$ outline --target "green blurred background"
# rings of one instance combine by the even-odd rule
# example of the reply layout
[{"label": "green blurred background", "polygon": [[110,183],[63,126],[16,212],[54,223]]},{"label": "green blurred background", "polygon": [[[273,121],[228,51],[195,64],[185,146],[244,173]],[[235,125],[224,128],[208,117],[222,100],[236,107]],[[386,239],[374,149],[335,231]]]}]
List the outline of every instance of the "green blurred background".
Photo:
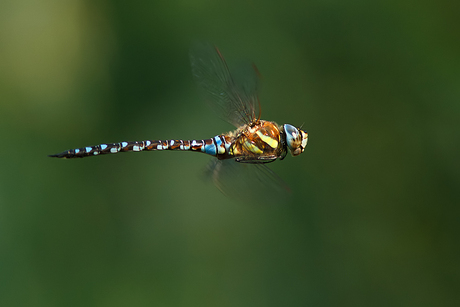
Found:
[{"label": "green blurred background", "polygon": [[[458,306],[460,297],[459,205],[460,201],[460,41],[459,2],[451,1],[104,1],[2,1],[0,8],[0,140],[2,147],[0,163],[0,306]],[[210,159],[204,155],[170,152],[135,153],[65,161],[45,157],[70,148],[116,141],[175,138],[207,138],[233,128],[216,117],[201,100],[191,75],[188,53],[193,40],[206,40],[219,46],[231,65],[242,58],[254,61],[264,77],[261,92],[264,119],[301,125],[309,132],[310,142],[303,155],[270,165],[293,188],[292,198],[276,206],[252,206],[227,200],[211,183],[200,180],[200,174]]]}]

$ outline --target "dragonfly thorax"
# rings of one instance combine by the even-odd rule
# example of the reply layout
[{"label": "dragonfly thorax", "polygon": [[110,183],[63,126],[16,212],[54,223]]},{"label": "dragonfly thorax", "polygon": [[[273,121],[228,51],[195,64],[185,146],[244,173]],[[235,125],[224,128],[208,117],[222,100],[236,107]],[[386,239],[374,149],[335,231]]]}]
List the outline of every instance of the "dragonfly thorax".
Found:
[{"label": "dragonfly thorax", "polygon": [[274,160],[285,155],[281,140],[281,134],[278,125],[272,122],[260,120],[257,123],[243,127],[237,130],[235,134],[235,138],[231,150],[231,154],[235,157],[241,156],[246,157],[260,157],[265,157],[269,160]]}]

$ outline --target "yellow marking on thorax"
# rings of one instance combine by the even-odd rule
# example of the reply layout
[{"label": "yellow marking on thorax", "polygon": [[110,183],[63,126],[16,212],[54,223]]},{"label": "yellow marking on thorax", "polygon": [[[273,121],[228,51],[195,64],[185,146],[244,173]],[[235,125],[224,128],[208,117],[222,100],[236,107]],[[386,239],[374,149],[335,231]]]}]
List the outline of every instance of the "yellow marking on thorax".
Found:
[{"label": "yellow marking on thorax", "polygon": [[264,135],[262,132],[258,131],[256,133],[260,138],[260,139],[271,147],[275,149],[278,147],[278,140],[275,139],[269,136]]},{"label": "yellow marking on thorax", "polygon": [[264,152],[258,148],[258,147],[251,143],[247,140],[246,140],[243,145],[246,149],[253,153],[257,154],[261,154]]}]

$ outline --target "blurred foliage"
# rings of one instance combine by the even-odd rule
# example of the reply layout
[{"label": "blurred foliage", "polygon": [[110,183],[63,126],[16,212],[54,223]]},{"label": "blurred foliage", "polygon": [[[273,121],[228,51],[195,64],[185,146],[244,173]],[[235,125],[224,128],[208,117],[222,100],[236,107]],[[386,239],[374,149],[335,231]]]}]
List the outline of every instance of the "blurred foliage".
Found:
[{"label": "blurred foliage", "polygon": [[[459,3],[454,1],[130,1],[2,1],[0,7],[0,141],[3,146],[0,176],[0,306],[458,306],[459,297],[459,227],[460,78]],[[108,142],[162,138],[205,138],[233,129],[213,115],[201,101],[191,76],[188,50],[193,40],[207,40],[219,46],[231,65],[240,59],[254,61],[263,75],[261,97],[264,119],[304,126],[311,138],[304,155],[272,164],[272,168],[293,188],[293,197],[276,206],[261,207],[235,203],[224,197],[215,187],[198,179],[209,159],[203,155],[164,152],[125,154],[63,162],[45,156],[69,148]]]}]

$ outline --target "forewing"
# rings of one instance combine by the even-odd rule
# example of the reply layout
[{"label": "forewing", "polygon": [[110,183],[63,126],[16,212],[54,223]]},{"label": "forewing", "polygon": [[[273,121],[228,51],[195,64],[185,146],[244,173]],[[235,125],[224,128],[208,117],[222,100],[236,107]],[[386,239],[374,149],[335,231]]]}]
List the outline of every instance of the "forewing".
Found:
[{"label": "forewing", "polygon": [[287,202],[290,196],[290,187],[265,164],[249,164],[236,162],[232,159],[226,160],[213,160],[208,164],[207,175],[221,192],[230,198],[244,203],[259,204],[277,204]]},{"label": "forewing", "polygon": [[259,104],[257,92],[259,78],[256,69],[244,69],[244,75],[235,80],[230,73],[225,60],[220,52],[216,47],[209,44],[200,43],[195,45],[190,52],[190,56],[193,76],[202,91],[205,98],[214,109],[216,109],[221,118],[237,127],[247,124],[251,124],[260,117],[259,110]]}]

